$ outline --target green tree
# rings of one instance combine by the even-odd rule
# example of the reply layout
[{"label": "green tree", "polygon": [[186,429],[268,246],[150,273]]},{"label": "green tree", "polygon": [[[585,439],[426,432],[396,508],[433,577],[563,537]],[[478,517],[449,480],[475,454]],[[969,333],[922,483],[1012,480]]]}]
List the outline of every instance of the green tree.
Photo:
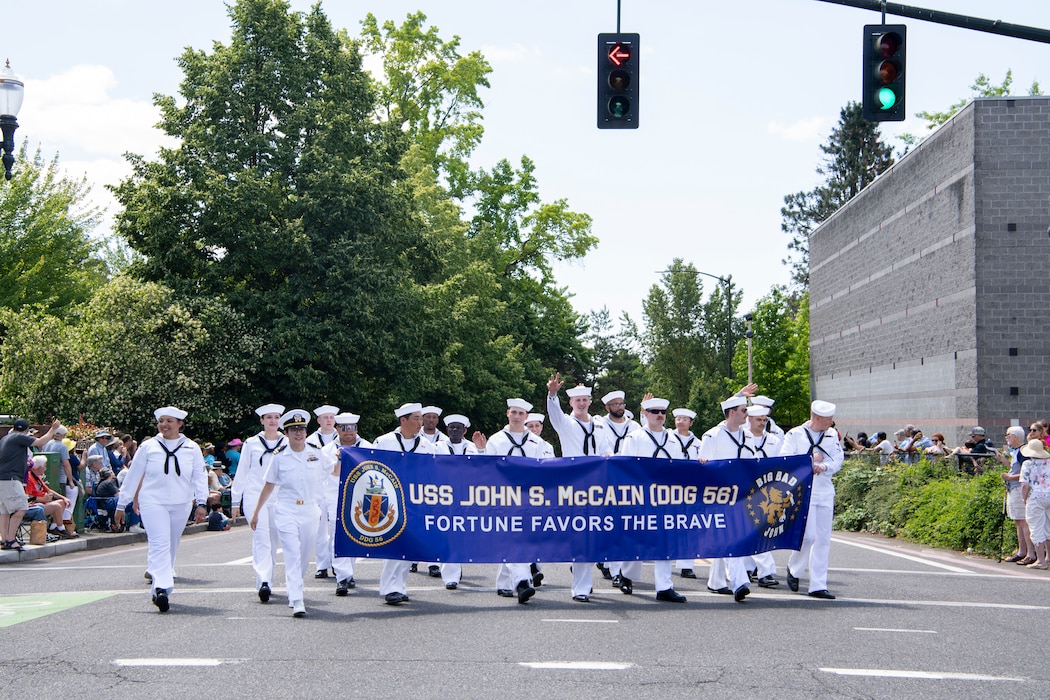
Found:
[{"label": "green tree", "polygon": [[[802,423],[809,418],[810,389],[809,376],[809,312],[808,291],[796,300],[782,288],[774,287],[769,293],[757,302],[753,310],[752,377],[759,386],[759,392],[776,400],[774,417],[781,426],[791,427]],[[734,358],[734,367],[737,377],[746,377],[748,360],[746,338],[737,342]]]},{"label": "green tree", "polygon": [[[993,84],[985,74],[981,73],[970,86],[971,96],[963,99],[953,104],[946,110],[939,112],[920,111],[914,115],[927,122],[927,130],[931,131],[945,123],[972,100],[979,97],[999,97],[1011,95],[1013,79],[1012,70],[1008,69],[1001,84]],[[912,134],[903,134],[899,138],[909,147],[920,143],[925,137]],[[1034,79],[1026,94],[1034,96],[1043,94],[1038,82]]]},{"label": "green tree", "polygon": [[647,390],[647,380],[644,363],[636,349],[639,344],[639,332],[635,324],[626,313],[621,316],[618,332],[613,332],[613,326],[607,306],[599,310],[591,312],[588,331],[584,338],[584,342],[591,352],[591,364],[583,378],[588,385],[592,386],[596,397],[600,397],[610,391],[621,390],[625,392],[629,406],[634,406]]},{"label": "green tree", "polygon": [[0,352],[4,364],[0,373],[0,395],[7,409],[45,422],[55,415],[69,421],[81,416],[93,423],[118,425],[139,435],[153,432],[153,409],[163,405],[176,405],[190,413],[189,422],[196,434],[225,435],[231,416],[241,416],[250,411],[250,378],[262,355],[262,341],[230,307],[207,298],[182,299],[164,286],[120,276],[99,289],[91,300],[71,309],[66,320],[50,314],[40,306],[0,312],[8,333]]},{"label": "green tree", "polygon": [[76,180],[63,176],[58,169],[58,158],[45,162],[39,149],[31,156],[24,141],[17,157],[12,179],[0,188],[0,307],[17,310],[25,306],[37,306],[49,312],[62,315],[70,306],[84,301],[106,281],[106,271],[88,234],[99,223],[98,211],[86,202],[90,189],[83,178]]},{"label": "green tree", "polygon": [[791,266],[793,282],[800,291],[809,287],[809,237],[812,231],[891,166],[894,161],[891,148],[881,141],[878,125],[864,120],[862,107],[859,103],[851,102],[841,109],[839,121],[826,144],[819,146],[826,159],[816,172],[824,177],[824,181],[812,190],[799,192],[785,196],[785,206],[781,208],[782,231],[790,236],[788,257],[783,262]]}]

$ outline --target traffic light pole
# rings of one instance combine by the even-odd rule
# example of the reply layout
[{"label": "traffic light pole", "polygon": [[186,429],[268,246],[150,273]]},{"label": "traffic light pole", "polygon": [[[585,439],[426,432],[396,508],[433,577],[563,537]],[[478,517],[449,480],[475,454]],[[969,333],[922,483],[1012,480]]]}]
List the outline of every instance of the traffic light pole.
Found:
[{"label": "traffic light pole", "polygon": [[1050,30],[1007,23],[997,20],[991,20],[886,2],[882,0],[818,0],[818,1],[881,12],[885,24],[885,14],[889,14],[973,30],[1043,43],[1050,43]]}]

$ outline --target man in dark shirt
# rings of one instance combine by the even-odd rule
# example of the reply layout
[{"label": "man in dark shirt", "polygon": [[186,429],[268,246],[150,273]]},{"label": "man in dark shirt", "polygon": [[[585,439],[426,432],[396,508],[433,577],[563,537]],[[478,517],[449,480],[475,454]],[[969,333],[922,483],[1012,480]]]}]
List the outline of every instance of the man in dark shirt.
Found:
[{"label": "man in dark shirt", "polygon": [[60,421],[55,421],[44,435],[37,437],[29,435],[29,423],[24,419],[19,418],[14,422],[12,431],[0,441],[0,548],[7,549],[21,550],[22,546],[17,542],[17,530],[28,505],[24,484],[29,455],[28,447],[41,447],[51,440],[55,431],[60,425]]}]

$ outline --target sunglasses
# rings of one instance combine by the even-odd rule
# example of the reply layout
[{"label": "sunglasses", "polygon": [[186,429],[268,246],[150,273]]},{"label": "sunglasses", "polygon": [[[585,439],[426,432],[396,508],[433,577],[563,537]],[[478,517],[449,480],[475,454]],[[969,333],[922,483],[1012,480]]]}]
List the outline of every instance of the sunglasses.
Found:
[{"label": "sunglasses", "polygon": [[648,413],[659,414],[664,414],[664,416],[667,412],[667,410],[665,409],[646,409]]},{"label": "sunglasses", "polygon": [[337,425],[337,430],[342,431],[349,431],[358,429],[356,424],[343,424],[341,425]]}]

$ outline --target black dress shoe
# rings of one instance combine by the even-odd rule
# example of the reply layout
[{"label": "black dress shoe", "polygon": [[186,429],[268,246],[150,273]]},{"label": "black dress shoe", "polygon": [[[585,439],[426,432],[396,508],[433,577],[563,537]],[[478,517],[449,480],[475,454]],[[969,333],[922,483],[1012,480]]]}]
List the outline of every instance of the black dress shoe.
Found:
[{"label": "black dress shoe", "polygon": [[738,603],[743,603],[745,598],[750,594],[750,590],[746,585],[742,585],[733,592],[734,600]]},{"label": "black dress shoe", "polygon": [[595,565],[601,572],[604,579],[609,580],[613,578],[609,567],[599,562]]},{"label": "black dress shoe", "polygon": [[264,582],[260,587],[258,592],[258,596],[261,602],[265,603],[269,601],[271,595],[271,591],[270,587],[268,583]]},{"label": "black dress shoe", "polygon": [[458,586],[459,585],[455,582],[450,582],[445,584],[445,588],[448,590],[456,590]]},{"label": "black dress shoe", "polygon": [[728,595],[733,595],[733,590],[728,587],[724,587],[716,589],[709,586],[707,588],[710,592],[719,594]]},{"label": "black dress shoe", "polygon": [[822,599],[831,600],[837,598],[826,589],[822,589],[824,590],[812,591],[807,594],[811,597]]},{"label": "black dress shoe", "polygon": [[667,589],[662,591],[658,591],[656,595],[657,600],[661,601],[679,603],[684,603],[687,601],[686,597],[678,593],[673,589]]},{"label": "black dress shoe", "polygon": [[793,592],[798,592],[799,588],[799,579],[792,575],[790,569],[786,569],[786,576],[787,582],[789,589]]},{"label": "black dress shoe", "polygon": [[428,565],[428,576],[437,578],[441,576],[440,566],[436,565]]},{"label": "black dress shoe", "polygon": [[680,577],[690,579],[695,579],[697,578],[693,569],[682,569],[680,572]]},{"label": "black dress shoe", "polygon": [[347,585],[348,589],[352,589],[356,588],[356,582],[353,577],[349,577],[351,578],[345,580],[345,581]]},{"label": "black dress shoe", "polygon": [[778,586],[780,582],[771,575],[760,577],[757,582],[760,587],[769,588]]},{"label": "black dress shoe", "polygon": [[169,609],[169,601],[167,593],[162,589],[156,588],[153,597],[153,602],[161,613],[167,612]]},{"label": "black dress shoe", "polygon": [[573,596],[572,600],[576,602],[585,603],[590,603],[589,596],[580,594],[582,595],[577,595]]},{"label": "black dress shoe", "polygon": [[536,592],[534,588],[530,585],[528,581],[520,581],[517,586],[516,591],[519,604],[526,604],[530,598],[534,596]]},{"label": "black dress shoe", "polygon": [[503,597],[514,597],[515,593],[509,589],[497,589],[497,595]]},{"label": "black dress shoe", "polygon": [[532,585],[537,588],[541,586],[545,575],[541,572],[536,572],[532,577]]},{"label": "black dress shoe", "polygon": [[412,563],[410,567],[410,572],[414,573],[419,571],[418,570],[418,563]]},{"label": "black dress shoe", "polygon": [[622,593],[629,595],[633,594],[633,581],[626,577],[621,575],[620,580],[620,585],[619,587]]},{"label": "black dress shoe", "polygon": [[337,581],[336,596],[343,597],[347,595],[349,590],[348,582],[345,580]]},{"label": "black dress shoe", "polygon": [[385,595],[385,603],[389,605],[399,605],[402,601],[402,594],[396,592],[392,592]]},{"label": "black dress shoe", "polygon": [[401,602],[409,602],[410,600],[409,596],[408,595],[404,593],[400,593]]},{"label": "black dress shoe", "polygon": [[758,578],[757,572],[757,568],[754,569],[747,572],[749,577],[750,582],[756,582]]},{"label": "black dress shoe", "polygon": [[328,578],[328,572],[326,568],[322,570],[317,570],[314,576],[315,579],[323,579]]},{"label": "black dress shoe", "polygon": [[619,588],[621,584],[621,577],[618,573],[617,575],[611,578],[611,583],[614,588]]}]

